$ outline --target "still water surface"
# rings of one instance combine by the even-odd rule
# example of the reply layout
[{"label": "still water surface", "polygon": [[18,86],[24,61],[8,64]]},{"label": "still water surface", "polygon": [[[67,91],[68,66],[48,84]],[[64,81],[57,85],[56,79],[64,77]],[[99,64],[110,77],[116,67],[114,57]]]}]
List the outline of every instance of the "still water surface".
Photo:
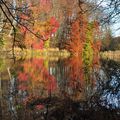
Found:
[{"label": "still water surface", "polygon": [[19,59],[14,62],[12,59],[0,58],[0,120],[104,120],[119,120],[120,116],[120,62],[116,62],[112,60],[101,60],[99,64],[96,64],[91,66],[87,65],[87,66],[83,65],[81,60],[78,58],[74,58],[60,59],[56,58],[52,59],[35,58],[27,59]]}]

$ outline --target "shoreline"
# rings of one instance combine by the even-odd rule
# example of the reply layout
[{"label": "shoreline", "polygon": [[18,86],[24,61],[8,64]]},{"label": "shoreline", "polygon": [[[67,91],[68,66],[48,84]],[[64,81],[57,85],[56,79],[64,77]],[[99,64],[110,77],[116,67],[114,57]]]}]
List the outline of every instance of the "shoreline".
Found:
[{"label": "shoreline", "polygon": [[[50,48],[39,50],[25,49],[21,50],[20,48],[15,48],[15,57],[18,58],[22,57],[23,58],[34,58],[32,57],[39,58],[43,58],[47,59],[45,58],[51,58],[49,57],[54,58],[66,58],[70,56],[71,55],[68,51],[64,49],[65,50],[59,50],[59,48]],[[100,58],[106,59],[110,59],[120,61],[120,50],[115,50],[117,51],[108,51],[100,52]],[[0,51],[0,57],[7,56],[12,57],[13,55],[12,56],[12,51],[8,50],[9,51],[3,50],[5,51]]]},{"label": "shoreline", "polygon": [[[40,50],[25,49],[21,50],[20,48],[15,48],[15,57],[18,58],[22,57],[23,58],[34,58],[32,57],[39,58],[51,58],[49,57],[54,58],[66,58],[70,56],[70,53],[66,50],[60,50],[57,48],[51,48]],[[0,51],[0,56],[2,57],[4,56],[9,57],[13,57],[12,51],[8,50],[9,51],[3,50],[5,51]]]},{"label": "shoreline", "polygon": [[113,60],[120,61],[120,50],[115,50],[117,51],[108,51],[100,52],[100,54],[101,58],[106,59],[112,59]]}]

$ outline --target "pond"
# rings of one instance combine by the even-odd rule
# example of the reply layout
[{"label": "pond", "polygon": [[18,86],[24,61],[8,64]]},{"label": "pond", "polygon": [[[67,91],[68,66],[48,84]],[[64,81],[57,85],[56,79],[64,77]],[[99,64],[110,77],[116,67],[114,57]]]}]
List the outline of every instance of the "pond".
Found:
[{"label": "pond", "polygon": [[89,66],[83,66],[82,61],[78,58],[71,57],[63,59],[63,58],[52,57],[48,59],[49,58],[31,58],[27,59],[21,58],[17,60],[9,59],[3,56],[0,60],[0,120],[27,120],[25,119],[32,120],[104,120],[119,120],[120,116],[120,61],[116,62],[113,60],[100,60],[100,63],[95,65]]}]

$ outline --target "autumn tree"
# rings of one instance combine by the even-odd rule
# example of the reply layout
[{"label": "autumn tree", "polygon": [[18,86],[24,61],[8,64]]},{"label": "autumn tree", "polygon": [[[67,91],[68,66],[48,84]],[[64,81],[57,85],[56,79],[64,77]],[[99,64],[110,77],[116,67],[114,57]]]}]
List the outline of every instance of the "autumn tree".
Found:
[{"label": "autumn tree", "polygon": [[[52,33],[56,32],[59,26],[57,22],[51,20],[50,21],[50,17],[52,19],[52,16],[43,20],[42,19],[44,16],[41,19],[40,15],[43,14],[48,14],[46,13],[50,12],[51,6],[51,1],[49,0],[31,1],[33,0],[27,1],[19,1],[13,0],[13,4],[12,5],[12,1],[5,2],[7,1],[2,0],[0,6],[3,13],[12,27],[10,31],[10,36],[13,32],[14,40],[13,38],[13,43],[12,47],[14,52],[14,46],[18,44],[21,48],[25,46],[25,42],[23,41],[27,38],[30,38],[29,40],[27,39],[28,44],[33,44],[30,42],[33,42],[35,39],[43,41],[48,39],[48,35],[50,37]],[[41,32],[40,29],[38,30],[39,26],[41,28]],[[53,25],[54,23],[52,22],[55,22],[55,26]],[[17,39],[15,38],[21,38],[19,39],[15,40]],[[10,18],[8,17],[10,14]],[[31,41],[30,39],[31,39],[33,40]],[[22,43],[23,45],[20,44]],[[45,30],[42,30],[43,29]]]}]

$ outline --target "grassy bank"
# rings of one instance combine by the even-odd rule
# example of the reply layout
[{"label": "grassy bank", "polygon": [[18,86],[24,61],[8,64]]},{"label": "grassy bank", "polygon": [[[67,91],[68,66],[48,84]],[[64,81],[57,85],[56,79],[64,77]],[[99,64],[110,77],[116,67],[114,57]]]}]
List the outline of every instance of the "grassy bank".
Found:
[{"label": "grassy bank", "polygon": [[120,50],[115,50],[117,51],[109,51],[101,52],[100,54],[102,58],[107,59],[111,59],[115,60],[120,61]]},{"label": "grassy bank", "polygon": [[[57,48],[51,48],[40,50],[25,49],[21,50],[20,48],[15,48],[15,57],[19,59],[19,58],[23,57],[21,58],[34,58],[32,57],[38,58],[42,58],[47,59],[45,58],[49,59],[53,58],[53,59],[57,58],[55,59],[62,58],[66,58],[70,56],[70,53],[68,51],[64,50],[60,50]],[[11,56],[12,58],[12,51],[1,51],[0,57],[1,56],[9,56],[10,57]]]}]

